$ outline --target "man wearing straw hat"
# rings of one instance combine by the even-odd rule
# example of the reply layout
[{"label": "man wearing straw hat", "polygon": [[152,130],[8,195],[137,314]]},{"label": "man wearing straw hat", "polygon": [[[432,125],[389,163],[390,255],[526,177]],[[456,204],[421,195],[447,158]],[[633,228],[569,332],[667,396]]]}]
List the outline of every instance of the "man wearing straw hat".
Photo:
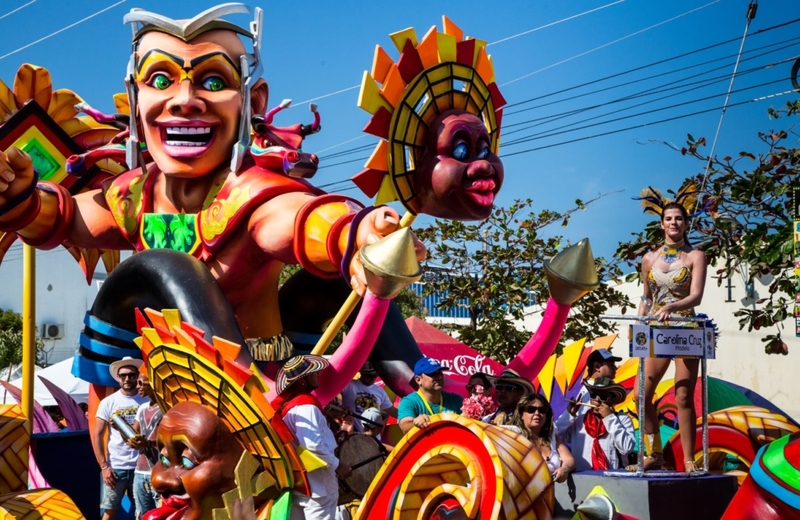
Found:
[{"label": "man wearing straw hat", "polygon": [[338,478],[345,478],[352,472],[348,466],[341,465],[335,454],[336,444],[332,431],[327,424],[322,405],[310,392],[319,386],[318,374],[330,365],[324,357],[310,355],[298,355],[289,359],[277,374],[276,383],[277,398],[271,403],[297,441],[298,445],[316,456],[318,467],[312,470],[307,463],[310,497],[295,491],[292,503],[291,519],[334,520],[336,513],[339,492]]},{"label": "man wearing straw hat", "polygon": [[583,383],[590,398],[588,403],[582,403],[575,416],[565,412],[556,423],[558,435],[566,441],[571,443],[571,450],[576,462],[576,471],[617,469],[626,466],[620,458],[632,452],[634,445],[634,437],[632,421],[626,414],[615,412],[613,407],[626,399],[626,389],[607,377],[600,377],[591,382],[586,379]]},{"label": "man wearing straw hat", "polygon": [[129,446],[118,429],[111,427],[107,445],[104,441],[106,429],[114,416],[121,416],[130,427],[134,424],[137,409],[149,399],[138,395],[137,386],[139,375],[139,368],[143,365],[143,360],[126,357],[109,365],[110,374],[120,385],[120,389],[102,400],[98,407],[92,437],[93,448],[96,459],[102,470],[103,485],[101,507],[104,511],[102,520],[111,520],[115,517],[123,496],[127,492],[132,504],[134,500],[133,489],[134,474],[139,456],[139,451]]}]

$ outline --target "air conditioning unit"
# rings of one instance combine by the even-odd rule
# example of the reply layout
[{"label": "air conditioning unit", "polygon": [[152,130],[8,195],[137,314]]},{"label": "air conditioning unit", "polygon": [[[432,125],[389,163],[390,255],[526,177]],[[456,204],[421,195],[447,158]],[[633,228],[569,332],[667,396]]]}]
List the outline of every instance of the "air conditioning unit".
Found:
[{"label": "air conditioning unit", "polygon": [[64,324],[43,324],[41,337],[46,340],[55,339],[60,339],[64,337]]}]

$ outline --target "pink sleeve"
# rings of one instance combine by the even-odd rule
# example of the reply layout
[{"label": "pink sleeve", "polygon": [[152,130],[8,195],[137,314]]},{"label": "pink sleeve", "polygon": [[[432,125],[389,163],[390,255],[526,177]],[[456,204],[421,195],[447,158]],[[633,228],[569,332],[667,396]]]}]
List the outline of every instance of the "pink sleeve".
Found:
[{"label": "pink sleeve", "polygon": [[547,304],[543,319],[539,327],[517,356],[509,363],[508,368],[515,370],[523,377],[532,380],[536,378],[555,349],[564,329],[571,305],[559,303],[550,297]]},{"label": "pink sleeve", "polygon": [[379,298],[367,290],[359,313],[350,331],[343,342],[330,359],[331,366],[320,374],[319,380],[320,386],[312,393],[324,406],[340,393],[359,371],[368,358],[377,339],[386,316],[391,300]]}]

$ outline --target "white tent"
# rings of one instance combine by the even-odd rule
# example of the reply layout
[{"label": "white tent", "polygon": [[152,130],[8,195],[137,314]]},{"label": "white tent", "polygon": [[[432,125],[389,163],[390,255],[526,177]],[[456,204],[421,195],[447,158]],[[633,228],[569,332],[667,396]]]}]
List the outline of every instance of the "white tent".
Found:
[{"label": "white tent", "polygon": [[[43,406],[57,406],[56,402],[44,384],[39,379],[40,375],[71,395],[76,402],[88,402],[89,383],[75,377],[71,373],[73,358],[69,358],[65,360],[35,372],[34,399]],[[14,398],[6,393],[4,389],[0,386],[0,400],[5,404],[15,404]],[[9,382],[18,388],[22,388],[22,378]]]}]

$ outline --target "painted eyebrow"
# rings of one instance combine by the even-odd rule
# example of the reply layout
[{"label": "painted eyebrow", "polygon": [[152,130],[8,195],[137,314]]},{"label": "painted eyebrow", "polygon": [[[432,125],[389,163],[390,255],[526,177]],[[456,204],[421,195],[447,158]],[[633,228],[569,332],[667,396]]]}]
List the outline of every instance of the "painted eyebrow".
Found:
[{"label": "painted eyebrow", "polygon": [[156,53],[161,54],[167,57],[178,65],[183,68],[184,63],[184,59],[178,56],[176,56],[163,50],[155,48],[150,50],[141,57],[138,63],[137,68],[137,72],[141,72],[141,68],[142,64],[146,62],[147,58],[151,55]]},{"label": "painted eyebrow", "polygon": [[217,56],[220,56],[231,65],[238,74],[240,74],[239,67],[232,61],[228,55],[222,52],[214,52],[212,53],[206,54],[193,59],[190,62],[190,67],[193,69],[203,62],[213,58]]}]

